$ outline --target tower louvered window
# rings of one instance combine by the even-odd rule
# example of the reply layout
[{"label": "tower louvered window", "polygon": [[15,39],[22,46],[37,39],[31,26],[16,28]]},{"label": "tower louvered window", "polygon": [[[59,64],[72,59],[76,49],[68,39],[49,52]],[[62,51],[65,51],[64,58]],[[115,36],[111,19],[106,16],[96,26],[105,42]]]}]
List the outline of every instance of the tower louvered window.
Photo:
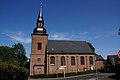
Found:
[{"label": "tower louvered window", "polygon": [[38,43],[38,50],[41,50],[42,46],[41,48],[42,44],[40,43]]}]

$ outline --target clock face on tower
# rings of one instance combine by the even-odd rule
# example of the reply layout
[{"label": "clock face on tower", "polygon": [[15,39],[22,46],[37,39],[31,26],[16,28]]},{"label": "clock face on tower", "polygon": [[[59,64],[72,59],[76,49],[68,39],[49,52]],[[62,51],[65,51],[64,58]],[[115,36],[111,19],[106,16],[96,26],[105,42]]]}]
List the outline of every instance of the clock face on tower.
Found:
[{"label": "clock face on tower", "polygon": [[37,28],[37,31],[43,31],[43,28]]}]

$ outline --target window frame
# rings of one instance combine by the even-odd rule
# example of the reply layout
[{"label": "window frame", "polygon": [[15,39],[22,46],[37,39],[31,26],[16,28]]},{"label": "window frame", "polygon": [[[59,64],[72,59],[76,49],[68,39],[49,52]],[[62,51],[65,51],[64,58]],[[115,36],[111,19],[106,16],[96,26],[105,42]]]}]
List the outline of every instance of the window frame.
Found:
[{"label": "window frame", "polygon": [[67,65],[65,63],[65,56],[61,56],[61,66]]},{"label": "window frame", "polygon": [[75,60],[75,56],[71,56],[71,65],[74,66],[76,61]]},{"label": "window frame", "polygon": [[81,65],[85,65],[85,58],[86,57],[82,56],[80,58]]},{"label": "window frame", "polygon": [[90,65],[93,65],[93,56],[89,56],[89,61]]},{"label": "window frame", "polygon": [[41,60],[40,58],[37,58],[37,63],[40,64]]},{"label": "window frame", "polygon": [[55,56],[51,56],[50,59],[50,65],[55,65]]}]

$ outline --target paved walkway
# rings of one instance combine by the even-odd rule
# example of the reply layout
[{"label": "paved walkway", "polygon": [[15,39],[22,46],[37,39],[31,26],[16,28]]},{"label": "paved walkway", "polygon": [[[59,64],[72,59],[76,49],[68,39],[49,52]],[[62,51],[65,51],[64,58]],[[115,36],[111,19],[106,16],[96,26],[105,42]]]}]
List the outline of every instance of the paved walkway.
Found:
[{"label": "paved walkway", "polygon": [[[80,75],[68,77],[62,78],[64,77],[60,78],[41,78],[35,79],[31,78],[33,79],[27,79],[30,80],[113,80],[115,79],[111,79],[107,77],[110,76],[114,75],[114,73],[98,73],[98,75],[95,74],[97,73],[91,73],[93,74]],[[96,77],[97,75],[97,79]]]}]

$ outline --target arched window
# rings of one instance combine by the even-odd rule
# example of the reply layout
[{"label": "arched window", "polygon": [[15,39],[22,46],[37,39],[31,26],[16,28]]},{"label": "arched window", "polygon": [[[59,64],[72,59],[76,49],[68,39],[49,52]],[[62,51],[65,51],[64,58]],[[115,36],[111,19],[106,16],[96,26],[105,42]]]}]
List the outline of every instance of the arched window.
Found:
[{"label": "arched window", "polygon": [[89,57],[90,65],[93,65],[93,57],[91,56]]},{"label": "arched window", "polygon": [[56,57],[52,56],[50,58],[50,64],[55,64],[55,58]]},{"label": "arched window", "polygon": [[81,65],[85,65],[84,56],[81,56],[80,58],[81,62],[80,60],[81,64]]},{"label": "arched window", "polygon": [[71,65],[75,65],[75,57],[73,55],[71,58]]},{"label": "arched window", "polygon": [[65,57],[63,55],[61,58],[61,66],[65,65]]},{"label": "arched window", "polygon": [[40,58],[37,58],[37,63],[40,64],[41,60]]}]

